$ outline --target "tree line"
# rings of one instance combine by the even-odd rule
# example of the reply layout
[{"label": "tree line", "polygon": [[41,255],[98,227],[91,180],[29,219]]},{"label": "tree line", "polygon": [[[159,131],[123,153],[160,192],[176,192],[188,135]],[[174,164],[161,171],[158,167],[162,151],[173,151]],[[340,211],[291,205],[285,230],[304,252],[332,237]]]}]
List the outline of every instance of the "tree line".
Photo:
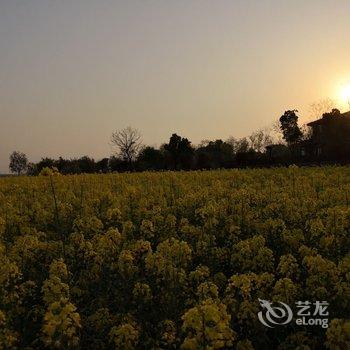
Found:
[{"label": "tree line", "polygon": [[[13,152],[10,157],[10,171],[17,174],[37,175],[43,172],[52,171],[63,174],[100,173],[134,171],[190,170],[205,170],[223,168],[252,167],[260,167],[284,165],[299,163],[306,160],[301,158],[301,145],[313,137],[308,126],[299,127],[297,110],[287,110],[279,119],[274,128],[267,130],[259,130],[246,137],[238,139],[232,137],[227,140],[218,139],[214,140],[205,140],[195,147],[188,138],[175,133],[171,135],[168,141],[159,147],[147,146],[143,145],[141,133],[136,129],[129,127],[112,133],[110,142],[115,152],[110,156],[97,161],[89,156],[84,156],[79,158],[67,159],[60,157],[56,159],[44,157],[37,163],[29,163],[25,154],[20,152]],[[339,110],[333,109],[329,114],[340,114]]]},{"label": "tree line", "polygon": [[25,154],[17,151],[12,153],[10,157],[10,171],[17,174],[37,175],[47,168],[63,174],[96,173],[135,171],[185,170],[230,168],[248,165],[254,163],[263,163],[267,160],[265,152],[265,147],[273,142],[271,136],[265,131],[258,131],[247,137],[239,139],[231,138],[227,140],[205,140],[195,147],[189,139],[175,133],[171,135],[168,142],[163,144],[158,148],[151,146],[143,146],[141,142],[141,135],[139,131],[130,127],[112,133],[111,142],[115,151],[111,156],[97,161],[91,157],[85,156],[78,158],[68,159],[61,157],[55,159],[46,157],[41,159],[38,163],[29,163]]}]

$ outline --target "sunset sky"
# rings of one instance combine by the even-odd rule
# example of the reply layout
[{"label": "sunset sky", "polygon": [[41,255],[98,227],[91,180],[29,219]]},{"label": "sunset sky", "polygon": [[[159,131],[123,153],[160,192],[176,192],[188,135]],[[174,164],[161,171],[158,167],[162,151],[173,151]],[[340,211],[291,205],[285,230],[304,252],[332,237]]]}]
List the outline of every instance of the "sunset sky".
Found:
[{"label": "sunset sky", "polygon": [[347,109],[346,101],[340,99],[342,87],[350,82],[350,0],[323,1],[319,0],[270,1],[260,0],[123,0],[0,0],[0,173],[8,172],[8,156],[14,149],[26,153],[30,161],[38,161],[42,157],[78,157],[86,154],[97,159],[110,155],[109,139],[112,131],[129,126],[140,129],[145,144],[158,145],[168,140],[173,132],[189,138],[195,145],[203,139],[211,139],[248,136],[254,130],[268,126],[288,109],[299,109],[302,121],[308,119],[310,103],[329,97],[334,99],[342,112]]}]

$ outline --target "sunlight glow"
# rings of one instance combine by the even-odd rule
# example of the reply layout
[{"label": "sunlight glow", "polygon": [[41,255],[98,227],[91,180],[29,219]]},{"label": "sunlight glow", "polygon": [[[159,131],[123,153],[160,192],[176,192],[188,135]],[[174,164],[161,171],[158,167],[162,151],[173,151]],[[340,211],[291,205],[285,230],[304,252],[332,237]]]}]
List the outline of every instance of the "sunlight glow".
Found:
[{"label": "sunlight glow", "polygon": [[342,87],[341,92],[341,97],[343,101],[343,102],[350,103],[350,83]]}]

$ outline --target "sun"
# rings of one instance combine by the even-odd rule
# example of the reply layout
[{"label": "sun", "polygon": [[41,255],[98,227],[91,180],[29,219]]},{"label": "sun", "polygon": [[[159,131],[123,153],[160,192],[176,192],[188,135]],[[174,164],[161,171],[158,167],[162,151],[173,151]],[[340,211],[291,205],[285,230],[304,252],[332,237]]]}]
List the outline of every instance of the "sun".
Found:
[{"label": "sun", "polygon": [[350,83],[347,83],[349,84],[344,85],[341,90],[340,94],[342,101],[342,102],[349,103],[350,105]]}]

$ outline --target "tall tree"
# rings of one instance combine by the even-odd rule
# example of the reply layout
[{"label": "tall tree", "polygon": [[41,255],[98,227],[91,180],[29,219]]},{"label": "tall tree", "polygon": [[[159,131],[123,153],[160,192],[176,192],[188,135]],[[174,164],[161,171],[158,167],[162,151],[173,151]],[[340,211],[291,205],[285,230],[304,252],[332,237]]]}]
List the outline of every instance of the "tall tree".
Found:
[{"label": "tall tree", "polygon": [[283,135],[284,140],[286,141],[289,146],[291,146],[295,144],[301,140],[303,135],[298,125],[298,117],[296,113],[299,111],[295,110],[288,110],[280,117],[279,122],[280,120],[280,125]]},{"label": "tall tree", "polygon": [[190,168],[193,160],[194,149],[191,145],[191,143],[187,138],[183,138],[177,134],[173,134],[170,138],[169,143],[164,145],[164,149],[169,152],[172,159],[173,167],[176,171],[180,168],[186,168],[186,169]]},{"label": "tall tree", "polygon": [[10,162],[9,167],[10,171],[19,175],[25,172],[27,168],[28,162],[27,157],[24,153],[16,151],[14,151],[10,156]]},{"label": "tall tree", "polygon": [[112,135],[111,140],[112,146],[116,147],[119,156],[128,163],[130,169],[132,164],[132,163],[136,158],[141,148],[141,135],[139,131],[130,127],[126,128],[118,131],[115,131]]}]

